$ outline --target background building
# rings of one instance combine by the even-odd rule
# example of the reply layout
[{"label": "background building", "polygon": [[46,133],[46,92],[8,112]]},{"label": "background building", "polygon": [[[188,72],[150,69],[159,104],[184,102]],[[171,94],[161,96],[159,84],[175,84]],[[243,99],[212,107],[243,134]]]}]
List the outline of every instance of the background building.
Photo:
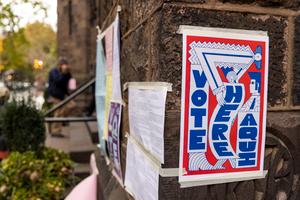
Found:
[{"label": "background building", "polygon": [[[84,84],[86,82],[95,75],[96,39],[97,32],[96,27],[98,23],[99,19],[99,6],[96,1],[64,0],[59,0],[57,6],[58,17],[57,26],[57,34],[58,56],[66,57],[69,61],[72,73],[77,82],[78,85]],[[76,100],[80,107],[84,107],[87,105],[84,103],[89,101],[91,97],[90,95],[80,95]]]},{"label": "background building", "polygon": [[[268,31],[270,39],[270,48],[267,131],[268,131],[266,148],[265,167],[269,172],[265,179],[208,186],[180,189],[177,178],[166,178],[160,177],[159,199],[227,199],[295,199],[300,198],[299,189],[300,137],[299,133],[300,123],[300,26],[299,0],[183,0],[179,1],[175,0],[114,0],[58,0],[58,55],[69,58],[75,76],[80,83],[94,76],[97,24],[103,30],[110,25],[114,18],[118,3],[123,8],[120,14],[121,26],[121,78],[122,84],[129,81],[164,81],[173,83],[173,93],[168,93],[166,110],[165,133],[165,163],[162,168],[177,168],[179,151],[181,78],[181,62],[182,36],[176,33],[180,25],[188,25]],[[113,199],[112,195],[125,193],[107,168],[104,160],[99,156],[98,162],[101,171],[99,179],[105,199]],[[128,129],[128,113],[125,106],[123,114],[122,133],[122,166],[124,171],[126,153],[126,142],[125,133]],[[123,99],[127,102],[127,94],[123,93]],[[85,103],[88,99],[81,99]]]}]

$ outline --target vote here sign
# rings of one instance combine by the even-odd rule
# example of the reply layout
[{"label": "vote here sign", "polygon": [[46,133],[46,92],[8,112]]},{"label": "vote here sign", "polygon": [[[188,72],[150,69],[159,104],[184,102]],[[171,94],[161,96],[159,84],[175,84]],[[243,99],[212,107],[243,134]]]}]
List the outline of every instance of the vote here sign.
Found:
[{"label": "vote here sign", "polygon": [[182,187],[187,187],[197,185],[203,185],[262,178],[264,173],[263,169],[266,119],[268,71],[268,37],[266,32],[239,30],[181,26],[181,31],[183,38],[182,100],[181,115],[181,133],[179,179]]}]

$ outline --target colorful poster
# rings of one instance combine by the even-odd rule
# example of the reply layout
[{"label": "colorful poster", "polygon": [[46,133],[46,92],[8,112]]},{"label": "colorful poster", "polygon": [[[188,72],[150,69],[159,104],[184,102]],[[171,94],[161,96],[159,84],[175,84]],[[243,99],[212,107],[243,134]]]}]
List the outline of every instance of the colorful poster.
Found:
[{"label": "colorful poster", "polygon": [[106,63],[106,67],[105,76],[106,84],[105,103],[105,114],[104,133],[104,137],[107,141],[108,133],[108,123],[107,125],[108,119],[109,109],[112,92],[112,79],[113,51],[113,26],[111,26],[106,30],[105,39],[105,43]]},{"label": "colorful poster", "polygon": [[105,56],[103,48],[102,39],[103,38],[98,37],[97,42],[97,47],[96,68],[96,77],[95,90],[96,110],[97,117],[98,133],[100,144],[101,149],[104,154],[106,154],[106,150],[104,136],[104,130],[105,110]]},{"label": "colorful poster", "polygon": [[112,80],[113,78],[112,87],[112,99],[117,100],[122,100],[121,88],[120,71],[120,28],[119,15],[118,13],[114,22],[113,44],[113,58],[112,65],[113,63],[112,74]]},{"label": "colorful poster", "polygon": [[181,26],[183,37],[183,58],[182,91],[181,126],[179,181],[182,187],[187,187],[195,185],[204,185],[259,178],[263,177],[263,170],[265,135],[267,99],[268,64],[268,37],[266,32],[225,29],[221,29]]},{"label": "colorful poster", "polygon": [[110,106],[110,102],[112,99],[122,103],[120,80],[120,35],[119,18],[118,13],[115,20],[105,31],[99,33],[97,37],[97,55],[96,78],[96,89],[95,93],[96,97],[96,102],[97,116],[100,144],[102,150],[105,155],[107,155],[106,149],[105,145],[108,138],[108,121]]},{"label": "colorful poster", "polygon": [[115,102],[110,101],[110,108],[108,120],[108,145],[109,155],[113,168],[113,173],[117,179],[123,185],[122,176],[120,150],[120,126],[121,120],[122,104]]}]

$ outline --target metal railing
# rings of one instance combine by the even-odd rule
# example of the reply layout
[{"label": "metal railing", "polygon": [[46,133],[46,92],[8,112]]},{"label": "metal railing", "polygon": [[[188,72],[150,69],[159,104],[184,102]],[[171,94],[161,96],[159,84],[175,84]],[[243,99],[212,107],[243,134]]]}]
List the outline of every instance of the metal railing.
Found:
[{"label": "metal railing", "polygon": [[[44,122],[46,123],[65,122],[84,122],[88,131],[89,134],[92,138],[92,132],[88,122],[97,121],[97,118],[92,116],[74,117],[49,117],[49,115],[66,105],[69,102],[85,91],[94,84],[95,84],[95,78],[92,78],[91,80],[80,86],[74,91],[66,98],[57,104],[55,105],[44,114]],[[52,126],[47,127],[50,129],[49,131],[51,131],[51,127]]]},{"label": "metal railing", "polygon": [[97,118],[95,117],[45,117],[44,120],[46,122],[50,122],[48,123],[55,122],[82,122],[97,121]]},{"label": "metal railing", "polygon": [[89,81],[85,84],[81,86],[73,92],[66,98],[57,104],[55,105],[45,113],[45,117],[50,115],[50,114],[54,112],[65,105],[76,97],[82,93],[87,89],[94,84],[95,84],[95,78],[93,78],[93,79]]}]

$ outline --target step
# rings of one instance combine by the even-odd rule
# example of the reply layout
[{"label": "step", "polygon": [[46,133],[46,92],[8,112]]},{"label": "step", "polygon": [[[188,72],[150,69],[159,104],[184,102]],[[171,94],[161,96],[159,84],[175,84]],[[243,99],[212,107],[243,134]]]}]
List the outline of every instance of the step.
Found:
[{"label": "step", "polygon": [[97,147],[96,146],[92,141],[87,129],[84,123],[70,123],[69,132],[70,130],[70,151],[69,151],[71,159],[76,162],[81,163],[89,163],[90,159],[90,155],[94,152]]},{"label": "step", "polygon": [[54,137],[50,135],[51,134],[47,132],[46,135],[46,139],[45,143],[46,147],[54,148],[56,149],[64,151],[62,152],[69,153],[70,151],[70,135],[69,128],[67,127],[63,127],[62,131],[62,135],[63,133],[64,137]]},{"label": "step", "polygon": [[91,137],[93,144],[99,144],[99,136],[97,130],[96,132],[92,132],[91,135]]},{"label": "step", "polygon": [[74,162],[81,163],[89,163],[90,159],[90,155],[93,153],[96,148],[95,149],[84,151],[72,151],[69,153],[70,157]]},{"label": "step", "polygon": [[81,180],[89,176],[90,174],[90,165],[88,164],[76,163],[76,165],[74,171],[75,176],[81,179]]},{"label": "step", "polygon": [[87,122],[87,124],[89,127],[91,132],[90,136],[92,140],[92,143],[95,144],[99,144],[98,128],[97,122]]},{"label": "step", "polygon": [[92,122],[87,122],[92,132],[97,132],[98,130],[98,125],[96,121],[90,121]]}]

